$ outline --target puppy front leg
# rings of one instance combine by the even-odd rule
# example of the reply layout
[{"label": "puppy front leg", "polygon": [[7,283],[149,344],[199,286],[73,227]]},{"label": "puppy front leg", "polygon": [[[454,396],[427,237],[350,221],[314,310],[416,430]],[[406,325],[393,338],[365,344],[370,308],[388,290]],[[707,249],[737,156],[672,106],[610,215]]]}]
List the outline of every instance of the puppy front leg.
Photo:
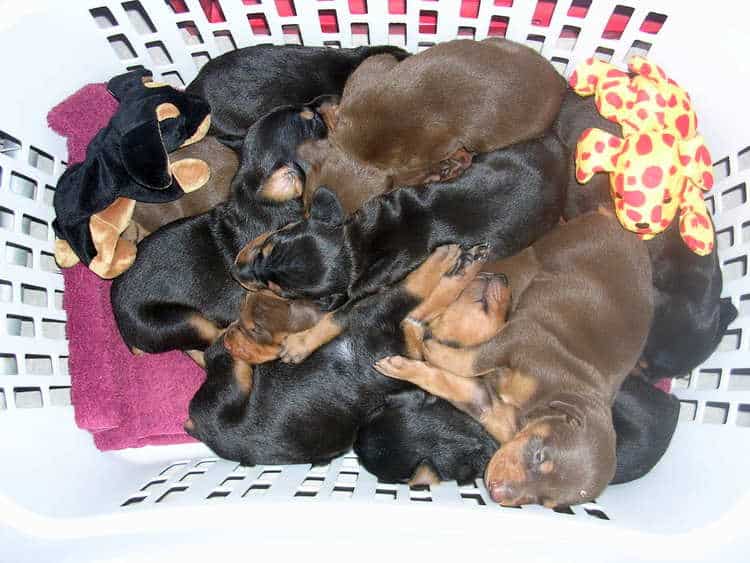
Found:
[{"label": "puppy front leg", "polygon": [[375,369],[386,376],[411,382],[429,393],[446,400],[479,422],[495,438],[502,443],[511,439],[516,434],[518,413],[516,408],[499,401],[482,379],[461,377],[423,362],[412,360],[399,356],[385,357],[374,364]]},{"label": "puppy front leg", "polygon": [[288,335],[281,346],[280,358],[282,362],[296,364],[300,363],[316,350],[329,342],[342,333],[346,328],[348,315],[331,312],[326,314],[313,326],[306,330]]}]

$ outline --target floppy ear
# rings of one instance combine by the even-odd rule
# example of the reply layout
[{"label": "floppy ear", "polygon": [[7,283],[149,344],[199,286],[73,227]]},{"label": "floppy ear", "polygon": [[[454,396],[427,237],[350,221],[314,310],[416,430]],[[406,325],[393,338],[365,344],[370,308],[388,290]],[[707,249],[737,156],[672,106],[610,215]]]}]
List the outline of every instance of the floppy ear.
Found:
[{"label": "floppy ear", "polygon": [[310,217],[312,221],[325,222],[332,226],[340,225],[345,218],[343,209],[336,195],[331,191],[324,187],[320,187],[316,191],[313,198],[310,210]]},{"label": "floppy ear", "polygon": [[568,422],[577,427],[582,427],[585,423],[585,414],[579,407],[571,402],[560,400],[554,400],[549,403],[550,408],[563,412],[566,416]]},{"label": "floppy ear", "polygon": [[303,189],[302,172],[293,164],[287,164],[277,169],[265,179],[258,189],[258,193],[265,199],[280,202],[290,200],[301,196]]},{"label": "floppy ear", "polygon": [[152,72],[145,69],[137,69],[127,73],[113,77],[107,84],[107,89],[114,97],[120,101],[125,97],[131,96],[136,92],[144,90],[143,77],[152,77]]},{"label": "floppy ear", "polygon": [[164,189],[170,186],[172,182],[167,152],[163,144],[157,120],[151,120],[132,129],[124,134],[121,141],[120,151],[123,164],[127,172],[136,182],[150,189]]}]

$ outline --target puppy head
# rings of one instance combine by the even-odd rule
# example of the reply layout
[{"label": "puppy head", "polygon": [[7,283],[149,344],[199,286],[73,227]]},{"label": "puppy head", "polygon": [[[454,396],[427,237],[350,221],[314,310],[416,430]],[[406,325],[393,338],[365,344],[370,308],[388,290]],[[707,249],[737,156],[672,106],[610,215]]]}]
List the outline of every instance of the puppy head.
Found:
[{"label": "puppy head", "polygon": [[306,140],[325,138],[327,131],[322,115],[313,107],[287,105],[276,108],[262,117],[250,127],[243,143],[241,157],[241,169],[233,181],[234,186],[256,189],[262,197],[275,201],[284,201],[301,196],[304,179],[304,172],[296,156],[297,147]]},{"label": "puppy head", "polygon": [[511,293],[506,277],[502,274],[480,273],[463,291],[457,300],[452,303],[439,317],[429,323],[428,327],[432,338],[461,347],[475,346],[489,340],[501,330],[505,323],[511,300]]},{"label": "puppy head", "polygon": [[507,506],[538,503],[548,507],[567,506],[593,500],[601,493],[615,474],[615,436],[610,414],[602,407],[592,406],[585,411],[571,400],[556,400],[537,412],[511,441],[505,443],[492,458],[485,471],[485,482],[493,500]]},{"label": "puppy head", "polygon": [[309,299],[324,310],[329,311],[335,309],[346,301],[352,264],[345,244],[344,231],[344,213],[336,196],[323,187],[316,192],[311,205],[309,218],[290,224],[281,230],[263,235],[247,245],[237,256],[232,273],[239,283],[250,289],[265,287],[282,297],[290,299]]}]

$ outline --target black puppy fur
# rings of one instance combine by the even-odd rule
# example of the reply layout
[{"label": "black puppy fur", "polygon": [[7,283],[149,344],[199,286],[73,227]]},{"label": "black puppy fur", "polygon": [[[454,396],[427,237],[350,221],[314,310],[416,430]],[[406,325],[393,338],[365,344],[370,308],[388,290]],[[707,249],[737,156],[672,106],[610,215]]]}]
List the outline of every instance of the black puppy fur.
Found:
[{"label": "black puppy fur", "polygon": [[388,46],[362,47],[351,49],[338,49],[290,45],[282,46],[261,45],[234,50],[212,60],[202,67],[196,78],[191,82],[185,91],[202,97],[210,104],[212,115],[210,134],[216,135],[221,142],[238,151],[246,131],[258,118],[277,106],[285,104],[299,105],[325,94],[340,95],[349,76],[367,57],[384,53],[391,54],[399,60],[406,58],[408,53],[400,48]]},{"label": "black puppy fur", "polygon": [[[639,369],[640,374],[653,382],[662,378],[684,376],[710,356],[718,345],[727,327],[737,317],[737,311],[729,299],[721,299],[722,277],[717,251],[707,256],[700,256],[690,251],[681,240],[677,226],[674,224],[662,234],[646,242],[651,259],[655,292],[655,306],[654,317]],[[582,98],[569,89],[564,100],[554,129],[573,155],[579,137],[586,128],[596,127],[620,136],[619,126],[605,119],[598,113],[592,97]],[[588,184],[582,185],[577,182],[572,158],[569,162],[567,197],[564,214],[567,220],[602,206],[607,209],[612,207],[608,174],[597,173]]]},{"label": "black puppy fur", "polygon": [[[237,318],[243,290],[231,277],[230,269],[239,250],[252,239],[269,230],[279,228],[302,217],[302,206],[299,198],[279,203],[264,199],[258,190],[265,179],[282,166],[288,166],[295,170],[302,170],[295,157],[296,148],[303,140],[322,138],[327,134],[322,117],[309,107],[283,106],[266,115],[249,130],[243,146],[243,164],[232,184],[232,197],[209,212],[169,224],[144,239],[139,245],[137,259],[131,268],[113,282],[111,293],[113,309],[120,332],[127,345],[145,352],[154,353],[175,349],[188,350],[202,350],[214,339],[191,324],[198,315],[223,328]],[[301,116],[304,110],[314,113],[311,119]]]},{"label": "black puppy fur", "polygon": [[[443,400],[430,396],[406,382],[384,377],[371,367],[376,358],[406,351],[400,322],[419,301],[400,286],[361,299],[352,309],[351,329],[339,338],[320,348],[298,367],[274,361],[251,368],[231,357],[220,338],[206,350],[207,379],[190,402],[188,432],[208,445],[219,456],[246,464],[324,463],[354,446],[365,467],[384,481],[408,481],[420,464],[427,463],[444,480],[468,481],[479,477],[498,445],[479,424]],[[618,483],[640,477],[661,458],[674,428],[679,403],[657,390],[630,377],[613,405],[618,442]],[[311,212],[323,216],[332,203],[328,198],[316,195]]]},{"label": "black puppy fur", "polygon": [[286,297],[312,299],[329,311],[395,283],[425,259],[439,245],[455,243],[469,246],[482,243],[490,244],[490,260],[509,256],[523,249],[558,223],[563,203],[569,155],[555,135],[549,135],[544,138],[478,156],[471,167],[455,180],[414,189],[400,189],[371,200],[346,220],[335,195],[322,187],[317,191],[327,195],[332,210],[328,221],[306,220],[269,238],[275,247],[267,256],[260,255],[251,263],[238,263],[234,274],[242,282],[276,283]]}]

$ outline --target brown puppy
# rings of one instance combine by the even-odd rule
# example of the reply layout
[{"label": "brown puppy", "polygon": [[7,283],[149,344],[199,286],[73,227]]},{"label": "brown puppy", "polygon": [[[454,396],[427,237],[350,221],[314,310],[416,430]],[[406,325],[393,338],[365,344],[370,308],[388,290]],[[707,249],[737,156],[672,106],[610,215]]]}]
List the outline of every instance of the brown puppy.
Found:
[{"label": "brown puppy", "polygon": [[164,203],[150,203],[136,202],[128,239],[137,242],[164,225],[182,218],[194,216],[205,212],[229,198],[231,183],[239,167],[239,161],[235,152],[217,141],[215,137],[207,137],[199,142],[179,149],[169,154],[172,172],[179,180],[181,174],[188,174],[199,168],[187,164],[199,164],[201,170],[207,171],[202,176],[207,177],[201,187],[184,195],[175,201]]},{"label": "brown puppy", "polygon": [[[503,444],[486,469],[485,480],[493,500],[509,505],[540,503],[550,506],[575,504],[593,499],[607,486],[615,472],[615,438],[611,409],[616,392],[642,352],[653,313],[650,260],[644,245],[632,234],[623,230],[612,216],[592,212],[561,226],[516,256],[484,266],[485,271],[505,273],[513,290],[510,319],[496,336],[479,346],[456,348],[434,339],[423,341],[424,362],[395,357],[382,359],[375,368],[387,375],[409,381],[448,400],[483,423],[487,430]],[[450,326],[445,325],[441,337],[452,341]],[[459,325],[461,334],[468,329]]]},{"label": "brown puppy", "polygon": [[224,346],[235,359],[254,365],[277,359],[281,349],[281,343],[288,334],[308,329],[321,319],[323,313],[309,301],[285,299],[268,290],[248,291],[241,305],[239,319],[229,326],[223,336]]},{"label": "brown puppy", "polygon": [[351,76],[345,86],[340,105],[322,109],[328,126],[330,143],[320,143],[321,147],[329,147],[336,169],[322,175],[317,185],[309,184],[312,191],[322,184],[338,193],[356,176],[356,185],[370,197],[395,185],[418,185],[426,182],[443,181],[456,177],[470,164],[474,154],[488,152],[542,135],[554,121],[566,90],[565,83],[549,62],[532,49],[514,42],[494,38],[483,41],[456,40],[442,43],[400,62],[391,55],[379,55],[368,58]]}]

